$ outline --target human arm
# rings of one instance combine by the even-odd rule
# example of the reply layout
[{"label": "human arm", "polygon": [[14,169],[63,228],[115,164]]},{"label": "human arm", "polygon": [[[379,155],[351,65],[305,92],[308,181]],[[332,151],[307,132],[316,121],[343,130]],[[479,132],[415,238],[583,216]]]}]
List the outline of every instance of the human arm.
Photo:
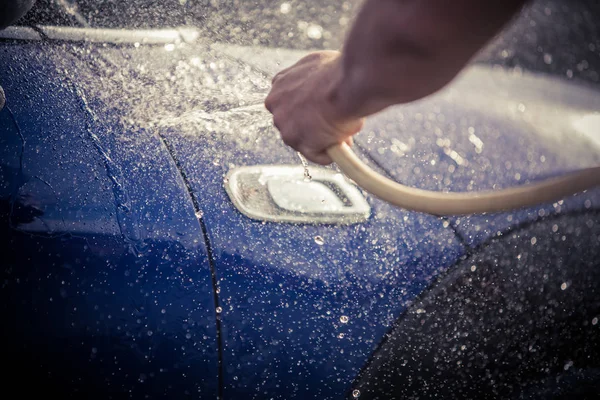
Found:
[{"label": "human arm", "polygon": [[332,162],[324,151],[331,145],[347,141],[362,128],[363,118],[395,104],[411,102],[436,92],[450,82],[480,49],[504,26],[527,0],[484,1],[480,0],[367,0],[359,13],[347,38],[342,52],[319,52],[311,54],[275,76],[271,92],[264,103],[273,114],[275,125],[279,130],[285,143],[304,154],[311,161],[323,164]]}]

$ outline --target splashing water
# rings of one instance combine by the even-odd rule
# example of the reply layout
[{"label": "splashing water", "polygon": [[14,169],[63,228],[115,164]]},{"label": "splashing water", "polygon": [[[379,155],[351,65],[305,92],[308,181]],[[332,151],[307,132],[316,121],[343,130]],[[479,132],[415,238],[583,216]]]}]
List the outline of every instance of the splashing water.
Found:
[{"label": "splashing water", "polygon": [[311,181],[312,179],[312,177],[308,169],[308,163],[305,157],[299,152],[297,152],[298,155],[301,161],[304,168],[304,181],[307,182]]},{"label": "splashing water", "polygon": [[[191,125],[191,131],[195,136],[199,129],[206,131],[221,132],[228,136],[231,131],[235,131],[240,124],[247,128],[247,132],[259,131],[261,127],[273,126],[272,120],[272,116],[264,113],[264,107],[263,103],[238,107],[224,111],[219,111],[207,112],[203,110],[195,110],[175,116],[160,118],[157,122],[158,125],[168,127],[186,125]],[[307,182],[313,181],[308,166],[308,161],[300,152],[296,152],[304,169],[303,180]],[[254,136],[248,135],[246,143],[250,148],[256,145]],[[241,147],[242,143],[239,142],[236,144]]]}]

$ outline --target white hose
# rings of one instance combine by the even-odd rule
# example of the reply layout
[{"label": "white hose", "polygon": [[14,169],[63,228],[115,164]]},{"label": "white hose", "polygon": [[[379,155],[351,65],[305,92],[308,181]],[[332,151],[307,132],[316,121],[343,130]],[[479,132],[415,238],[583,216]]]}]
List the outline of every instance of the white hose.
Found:
[{"label": "white hose", "polygon": [[469,192],[458,193],[429,191],[405,186],[391,180],[375,172],[360,160],[346,143],[330,147],[327,152],[345,174],[359,186],[381,199],[401,208],[440,216],[472,214],[505,211],[556,201],[563,198],[600,185],[600,167],[589,168],[566,174],[560,177],[552,178],[536,183],[495,191]]}]

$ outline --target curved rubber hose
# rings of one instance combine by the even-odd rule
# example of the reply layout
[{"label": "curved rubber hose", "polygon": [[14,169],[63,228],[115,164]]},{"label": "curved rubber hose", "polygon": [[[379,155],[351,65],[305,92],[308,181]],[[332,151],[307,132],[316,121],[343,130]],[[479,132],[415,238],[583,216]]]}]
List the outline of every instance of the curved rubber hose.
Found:
[{"label": "curved rubber hose", "polygon": [[360,160],[346,143],[339,145],[334,145],[327,150],[327,154],[332,158],[344,173],[358,185],[379,198],[399,207],[410,210],[422,212],[440,216],[449,215],[461,215],[505,211],[556,201],[568,196],[591,188],[600,184],[600,167],[588,168],[536,183],[495,191],[469,192],[458,193],[429,191],[405,186],[391,180],[375,172]]}]

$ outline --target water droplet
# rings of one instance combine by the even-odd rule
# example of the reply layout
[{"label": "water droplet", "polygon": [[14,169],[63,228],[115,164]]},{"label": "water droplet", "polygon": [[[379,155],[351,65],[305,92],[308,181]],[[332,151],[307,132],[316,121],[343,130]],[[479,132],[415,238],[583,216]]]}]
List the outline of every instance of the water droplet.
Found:
[{"label": "water droplet", "polygon": [[282,14],[286,14],[290,12],[291,10],[291,6],[289,3],[285,2],[280,5],[280,11]]},{"label": "water droplet", "polygon": [[535,245],[537,243],[537,239],[538,238],[534,237],[532,239],[531,237],[530,243],[531,241],[531,245]]},{"label": "water droplet", "polygon": [[591,199],[590,201],[589,199],[584,202],[584,207],[587,209],[591,208],[592,202],[591,204]]},{"label": "water droplet", "polygon": [[186,333],[185,337],[187,338],[185,339],[191,339],[192,336],[191,333],[187,332],[189,333]]},{"label": "water droplet", "polygon": [[470,269],[471,269],[472,272],[475,272],[477,268],[475,265],[472,265]]},{"label": "water droplet", "polygon": [[304,156],[299,152],[297,152],[298,155],[304,168],[304,181],[307,182],[311,181],[312,179],[312,177],[308,169],[308,163]]},{"label": "water droplet", "polygon": [[596,317],[595,316],[592,320],[592,325],[597,325],[598,321],[598,318]]},{"label": "water droplet", "polygon": [[340,322],[345,324],[349,322],[349,317],[344,315],[343,314],[340,318]]},{"label": "water droplet", "polygon": [[319,246],[324,245],[324,241],[323,237],[319,236],[315,236],[314,240],[316,244],[321,245]]},{"label": "water droplet", "polygon": [[166,309],[162,308],[164,309],[161,309],[161,314],[165,314],[166,313]]},{"label": "water droplet", "polygon": [[345,336],[345,334],[343,333],[339,333],[338,336],[339,339],[343,339]]},{"label": "water droplet", "polygon": [[563,291],[567,289],[568,285],[566,282],[563,282],[560,287],[561,287],[561,291],[562,289]]},{"label": "water droplet", "polygon": [[234,376],[233,378],[236,382],[238,380],[238,376]]},{"label": "water droplet", "polygon": [[564,366],[564,370],[566,371],[571,368],[574,364],[573,361],[568,361]]},{"label": "water droplet", "polygon": [[148,330],[147,333],[148,336],[152,336],[153,335],[153,331],[152,330]]},{"label": "water droplet", "polygon": [[553,58],[551,54],[546,53],[543,57],[545,63],[548,65],[552,64]]},{"label": "water droplet", "polygon": [[222,311],[222,307],[217,307],[216,309],[216,313],[221,313]]},{"label": "water droplet", "polygon": [[354,390],[353,390],[352,394],[353,398],[359,398],[360,396],[360,391],[356,389]]},{"label": "water droplet", "polygon": [[317,40],[322,38],[323,32],[323,28],[319,25],[314,24],[309,26],[308,27],[306,33],[309,38]]},{"label": "water droplet", "polygon": [[302,179],[306,182],[310,182],[312,180],[312,176],[310,174],[307,167],[306,169],[305,167],[304,174],[304,179]]},{"label": "water droplet", "polygon": [[[97,348],[93,347],[91,350],[91,351],[93,354],[97,354],[98,351]],[[593,321],[592,323],[594,324]]]}]

